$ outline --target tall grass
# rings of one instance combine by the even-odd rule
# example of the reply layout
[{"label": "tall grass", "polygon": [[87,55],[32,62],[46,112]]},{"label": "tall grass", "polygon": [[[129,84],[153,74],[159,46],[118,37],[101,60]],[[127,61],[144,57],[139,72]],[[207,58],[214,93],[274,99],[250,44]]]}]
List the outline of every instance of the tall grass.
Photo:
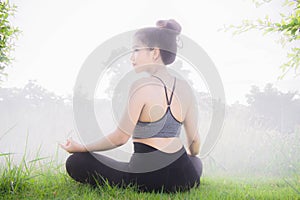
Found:
[{"label": "tall grass", "polygon": [[15,194],[20,192],[26,190],[30,182],[34,181],[34,178],[40,174],[35,172],[38,168],[38,162],[46,158],[39,157],[39,154],[41,147],[39,147],[36,154],[35,159],[27,161],[26,158],[27,152],[28,134],[27,132],[26,142],[24,152],[20,163],[19,164],[15,164],[13,159],[14,153],[2,153],[1,152],[0,157],[4,158],[4,165],[1,165],[0,168],[1,181],[0,182],[0,193],[1,195],[6,194]]},{"label": "tall grass", "polygon": [[139,193],[134,187],[120,188],[107,184],[99,185],[95,188],[85,184],[77,183],[66,174],[64,163],[57,163],[56,157],[58,152],[52,157],[39,157],[40,147],[34,159],[27,161],[25,152],[21,162],[17,164],[13,163],[13,154],[2,154],[1,157],[6,159],[0,169],[0,199],[300,199],[300,178],[298,184],[292,186],[283,180],[263,177],[259,178],[217,177],[209,176],[204,175],[201,180],[201,187],[195,188],[188,192],[180,192],[172,194],[160,193]]},{"label": "tall grass", "polygon": [[[123,189],[107,184],[99,185],[95,188],[87,185],[76,182],[68,176],[65,170],[64,162],[58,162],[58,155],[59,149],[58,145],[53,156],[43,157],[40,156],[41,146],[39,146],[35,153],[34,158],[29,160],[27,158],[28,154],[27,149],[28,145],[28,132],[27,135],[25,148],[20,162],[14,162],[15,153],[6,153],[0,152],[0,157],[3,161],[0,166],[0,199],[300,199],[300,185],[299,162],[294,162],[292,167],[294,171],[287,174],[293,176],[277,177],[278,178],[263,176],[258,177],[242,176],[214,175],[211,173],[205,173],[205,167],[200,187],[191,189],[189,192],[180,192],[172,194],[158,193],[139,193],[133,185]],[[281,150],[287,160],[292,155],[293,161],[295,161],[299,148],[292,148],[298,150],[286,153],[284,145]],[[212,157],[210,167],[222,168],[226,167]],[[300,138],[298,134],[294,139],[297,141]]]},{"label": "tall grass", "polygon": [[254,127],[246,120],[235,117],[230,117],[225,123],[223,132],[221,137],[213,151],[204,162],[206,173],[210,174],[214,174],[234,176],[250,176],[287,177],[295,177],[299,180],[300,170],[300,127],[295,128],[294,132],[288,134],[279,132],[274,130],[269,130],[262,127]]}]

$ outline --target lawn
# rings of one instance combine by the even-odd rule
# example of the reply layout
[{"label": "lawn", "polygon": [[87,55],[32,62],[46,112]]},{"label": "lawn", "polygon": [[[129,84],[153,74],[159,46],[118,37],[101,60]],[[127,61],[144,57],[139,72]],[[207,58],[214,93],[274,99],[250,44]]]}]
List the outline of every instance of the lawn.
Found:
[{"label": "lawn", "polygon": [[201,180],[201,186],[198,188],[194,188],[188,192],[177,193],[173,194],[155,193],[139,193],[132,187],[122,189],[106,185],[95,188],[73,181],[66,173],[63,165],[55,165],[52,161],[41,164],[41,158],[26,162],[24,161],[17,165],[13,165],[8,155],[5,164],[1,164],[0,199],[285,199],[300,199],[300,181],[299,176],[284,178],[248,177],[220,177],[204,176]]}]

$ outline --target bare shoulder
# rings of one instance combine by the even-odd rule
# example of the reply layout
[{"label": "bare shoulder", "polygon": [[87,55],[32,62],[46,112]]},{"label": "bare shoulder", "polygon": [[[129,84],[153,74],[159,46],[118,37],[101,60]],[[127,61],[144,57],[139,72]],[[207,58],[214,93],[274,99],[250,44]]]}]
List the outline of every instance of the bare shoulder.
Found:
[{"label": "bare shoulder", "polygon": [[140,90],[144,90],[144,91],[152,87],[148,87],[150,86],[154,86],[152,85],[159,82],[151,77],[143,77],[139,79],[135,81],[134,81],[131,88],[139,89]]},{"label": "bare shoulder", "polygon": [[[161,82],[159,80],[152,77],[143,77],[133,82],[131,86],[131,91],[135,91],[135,92],[139,91],[140,94],[147,93],[148,93],[154,90],[155,90],[156,93],[156,88],[152,88],[153,84],[161,86]],[[178,77],[176,77],[176,92],[178,96],[184,97],[187,99],[188,99],[192,98],[193,94],[193,90],[190,84],[185,80]]]},{"label": "bare shoulder", "polygon": [[135,93],[139,92],[137,93],[142,94],[147,88],[147,87],[149,84],[150,79],[147,77],[142,77],[142,78],[135,80],[131,85],[130,89],[130,93]]},{"label": "bare shoulder", "polygon": [[178,90],[176,91],[180,91],[180,93],[184,96],[188,98],[191,98],[193,95],[193,90],[191,86],[186,80],[178,78],[176,78],[176,86]]}]

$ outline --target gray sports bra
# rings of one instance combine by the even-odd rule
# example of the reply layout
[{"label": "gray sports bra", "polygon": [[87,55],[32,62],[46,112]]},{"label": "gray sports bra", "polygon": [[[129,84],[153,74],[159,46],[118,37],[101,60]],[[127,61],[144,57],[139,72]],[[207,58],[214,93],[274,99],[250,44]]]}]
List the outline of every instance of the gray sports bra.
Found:
[{"label": "gray sports bra", "polygon": [[176,77],[175,78],[173,87],[172,92],[170,97],[170,101],[168,100],[167,91],[166,85],[164,83],[160,78],[153,75],[152,76],[157,78],[163,83],[165,91],[166,96],[167,104],[168,105],[167,110],[162,118],[156,121],[152,122],[146,122],[138,121],[133,132],[133,138],[150,138],[157,137],[162,138],[175,137],[179,137],[181,130],[181,128],[182,122],[178,121],[173,115],[171,111],[170,106],[172,100],[174,89],[175,89]]}]

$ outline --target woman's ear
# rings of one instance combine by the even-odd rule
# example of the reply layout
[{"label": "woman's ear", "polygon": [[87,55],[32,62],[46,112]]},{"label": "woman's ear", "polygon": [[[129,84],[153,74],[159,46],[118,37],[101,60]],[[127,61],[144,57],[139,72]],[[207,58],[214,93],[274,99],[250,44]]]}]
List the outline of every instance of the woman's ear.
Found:
[{"label": "woman's ear", "polygon": [[158,48],[154,48],[153,52],[152,50],[153,53],[152,58],[153,56],[153,60],[157,60],[159,58],[160,54],[160,49]]}]

